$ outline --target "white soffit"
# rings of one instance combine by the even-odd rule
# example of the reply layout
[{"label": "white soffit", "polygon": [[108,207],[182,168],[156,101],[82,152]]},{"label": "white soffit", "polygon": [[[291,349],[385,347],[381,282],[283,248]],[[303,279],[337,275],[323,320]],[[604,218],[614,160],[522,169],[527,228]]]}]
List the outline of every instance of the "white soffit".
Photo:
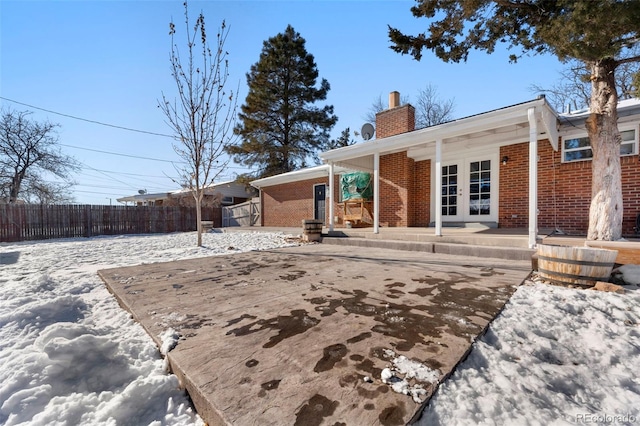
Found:
[{"label": "white soffit", "polygon": [[366,168],[372,167],[373,163],[371,156],[375,153],[385,154],[403,151],[420,151],[424,154],[424,149],[439,139],[447,143],[468,140],[470,144],[476,144],[489,138],[502,139],[519,136],[523,129],[528,129],[528,119],[527,112],[529,108],[534,107],[540,112],[540,117],[543,123],[540,130],[545,129],[552,145],[557,149],[558,134],[555,114],[544,98],[520,104],[472,116],[430,127],[398,135],[366,142],[325,152],[319,156],[326,162],[333,162],[344,166],[348,165]]}]

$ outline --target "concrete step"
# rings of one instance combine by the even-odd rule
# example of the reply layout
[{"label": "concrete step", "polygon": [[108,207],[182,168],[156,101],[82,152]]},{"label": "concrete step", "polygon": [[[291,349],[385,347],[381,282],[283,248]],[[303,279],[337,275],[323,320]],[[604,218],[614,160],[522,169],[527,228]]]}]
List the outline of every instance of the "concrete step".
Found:
[{"label": "concrete step", "polygon": [[537,251],[527,248],[489,245],[482,245],[442,242],[402,241],[398,240],[374,238],[350,237],[331,236],[325,235],[322,239],[322,244],[329,244],[345,246],[351,246],[375,248],[383,248],[396,250],[417,251],[428,253],[447,254],[452,255],[496,258],[508,260],[523,261],[531,260],[532,255]]}]

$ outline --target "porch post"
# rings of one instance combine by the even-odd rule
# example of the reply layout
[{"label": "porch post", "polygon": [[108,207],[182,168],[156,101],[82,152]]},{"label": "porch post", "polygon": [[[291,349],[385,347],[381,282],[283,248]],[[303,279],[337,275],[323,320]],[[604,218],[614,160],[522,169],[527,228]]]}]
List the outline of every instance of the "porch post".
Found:
[{"label": "porch post", "polygon": [[436,183],[434,192],[435,196],[435,236],[442,236],[442,165],[441,167],[442,159],[442,139],[437,139],[435,149],[435,179]]},{"label": "porch post", "polygon": [[330,161],[329,166],[329,232],[334,232],[334,195],[335,190],[334,179],[334,163]]},{"label": "porch post", "polygon": [[537,194],[538,174],[537,165],[538,161],[537,138],[537,126],[535,114],[535,108],[528,108],[529,134],[529,235],[528,242],[529,248],[535,248],[537,243],[537,216],[538,212],[537,201]]},{"label": "porch post", "polygon": [[374,170],[373,185],[374,195],[373,193],[374,200],[373,204],[374,209],[373,216],[373,232],[378,235],[379,231],[379,206],[380,206],[379,175],[380,156],[379,152],[374,152]]}]

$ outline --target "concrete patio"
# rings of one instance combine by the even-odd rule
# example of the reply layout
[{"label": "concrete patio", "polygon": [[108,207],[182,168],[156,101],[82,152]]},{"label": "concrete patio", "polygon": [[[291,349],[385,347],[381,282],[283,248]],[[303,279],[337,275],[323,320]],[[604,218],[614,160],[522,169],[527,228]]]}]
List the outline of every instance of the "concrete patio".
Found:
[{"label": "concrete patio", "polygon": [[399,425],[409,423],[420,416],[421,408],[410,396],[394,392],[390,383],[404,378],[401,373],[383,384],[381,370],[392,366],[393,359],[402,355],[437,372],[437,381],[407,380],[412,389],[421,384],[426,393],[419,398],[426,401],[470,349],[471,343],[481,334],[530,271],[530,260],[516,261],[372,248],[362,249],[325,244],[311,244],[298,247],[103,270],[98,272],[111,292],[160,345],[160,335],[171,327],[181,335],[177,345],[167,354],[170,366],[190,395],[199,414],[210,425],[271,425],[368,424]]}]

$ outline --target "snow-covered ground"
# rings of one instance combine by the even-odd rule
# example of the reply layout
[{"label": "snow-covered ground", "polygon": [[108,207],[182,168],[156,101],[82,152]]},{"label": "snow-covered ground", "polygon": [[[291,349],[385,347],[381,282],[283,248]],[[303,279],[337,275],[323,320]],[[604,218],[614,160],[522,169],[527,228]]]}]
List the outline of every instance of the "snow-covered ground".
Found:
[{"label": "snow-covered ground", "polygon": [[[193,412],[174,375],[167,374],[155,344],[109,294],[95,272],[99,269],[293,245],[280,233],[205,233],[203,249],[195,247],[195,233],[165,235],[108,237],[0,245],[0,424],[58,425],[202,425],[201,419]],[[520,287],[486,334],[474,347],[469,357],[441,387],[429,405],[422,420],[423,425],[583,424],[640,424],[640,290],[629,285],[625,294],[578,290],[531,283]],[[638,282],[637,268],[629,268],[624,278]],[[405,365],[412,361],[397,358]]]},{"label": "snow-covered ground", "polygon": [[279,247],[289,245],[284,234],[266,233],[236,234],[209,233],[202,236],[204,247],[197,249],[195,232],[181,234],[108,237],[0,244],[0,425],[201,425],[203,421],[193,412],[185,393],[179,390],[177,377],[167,373],[157,348],[145,331],[117,304],[95,272],[99,269]]}]

